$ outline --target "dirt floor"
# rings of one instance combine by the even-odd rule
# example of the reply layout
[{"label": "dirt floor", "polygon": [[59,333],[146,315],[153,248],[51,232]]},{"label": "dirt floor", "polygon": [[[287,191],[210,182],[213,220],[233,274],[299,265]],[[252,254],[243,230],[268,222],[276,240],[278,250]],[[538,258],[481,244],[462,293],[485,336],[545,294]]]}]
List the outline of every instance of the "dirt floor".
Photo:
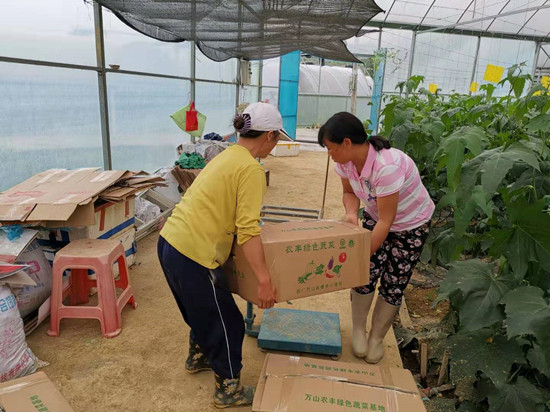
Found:
[{"label": "dirt floor", "polygon": [[[50,363],[44,370],[77,412],[116,412],[129,411],[152,412],[211,411],[216,409],[211,405],[214,381],[212,372],[203,372],[192,376],[187,374],[183,367],[188,347],[188,329],[179,312],[159,267],[155,251],[158,233],[155,233],[139,242],[138,264],[131,269],[131,280],[138,305],[137,309],[125,308],[123,314],[123,331],[116,339],[101,338],[99,323],[95,321],[66,319],[61,322],[61,337],[54,338],[46,336],[47,324],[43,324],[28,337],[28,344],[39,358]],[[270,170],[270,184],[266,197],[266,204],[317,209],[321,208],[327,153],[302,151],[298,157],[264,159],[264,166]],[[350,349],[351,323],[348,290],[276,305],[282,307],[340,313],[343,350],[341,360],[360,363],[364,361],[353,356]],[[257,348],[256,339],[247,336],[244,341],[242,378],[245,384],[256,385],[265,354]],[[342,214],[340,182],[331,165],[324,218],[339,219]],[[385,339],[386,356],[381,364],[388,366],[403,367],[392,331]],[[238,306],[245,313],[246,303],[237,297]],[[261,310],[256,310],[258,323],[261,318]],[[238,408],[234,411],[248,411],[252,408]]]}]

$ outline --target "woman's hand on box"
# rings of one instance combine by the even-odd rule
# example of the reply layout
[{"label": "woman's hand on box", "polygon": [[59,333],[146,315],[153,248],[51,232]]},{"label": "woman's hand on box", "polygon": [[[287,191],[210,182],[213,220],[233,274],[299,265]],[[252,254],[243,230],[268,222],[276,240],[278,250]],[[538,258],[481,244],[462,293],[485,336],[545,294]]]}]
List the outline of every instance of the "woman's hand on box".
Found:
[{"label": "woman's hand on box", "polygon": [[259,281],[258,286],[258,307],[261,309],[267,309],[273,307],[277,300],[277,292],[275,286],[271,283],[271,278],[270,276],[266,278]]},{"label": "woman's hand on box", "polygon": [[359,224],[358,222],[358,218],[356,214],[346,214],[342,219],[343,222],[349,223],[357,226]]}]

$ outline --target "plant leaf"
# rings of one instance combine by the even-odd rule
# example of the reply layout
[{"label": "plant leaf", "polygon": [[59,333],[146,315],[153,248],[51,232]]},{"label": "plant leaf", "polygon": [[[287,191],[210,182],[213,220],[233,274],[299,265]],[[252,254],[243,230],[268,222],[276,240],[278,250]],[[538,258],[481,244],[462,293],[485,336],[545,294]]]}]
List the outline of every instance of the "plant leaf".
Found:
[{"label": "plant leaf", "polygon": [[516,289],[508,293],[501,301],[505,306],[505,310],[507,315],[508,335],[512,337],[527,334],[533,335],[540,346],[540,354],[535,352],[536,358],[544,357],[546,369],[550,369],[550,306],[544,298],[544,291],[539,288],[531,286],[525,286]]},{"label": "plant leaf", "polygon": [[456,201],[456,207],[454,210],[455,224],[455,228],[457,235],[463,235],[470,224],[472,219],[476,214],[477,209],[486,214],[488,218],[492,217],[492,210],[493,204],[491,201],[487,202],[486,194],[482,186],[477,185],[472,188],[461,187],[455,197]]},{"label": "plant leaf", "polygon": [[442,148],[447,158],[447,178],[449,186],[456,188],[460,179],[460,173],[465,154],[465,148],[467,148],[476,156],[480,154],[483,142],[487,139],[485,132],[479,127],[474,126],[470,127],[462,127],[458,129],[443,141]]},{"label": "plant leaf", "polygon": [[503,308],[498,304],[502,297],[509,292],[509,287],[500,279],[493,275],[494,263],[487,263],[477,259],[466,260],[451,263],[451,269],[447,274],[440,287],[438,292],[451,299],[451,303],[455,303],[452,296],[460,290],[465,302],[458,307],[461,326],[465,331],[472,331],[493,325],[505,318]]},{"label": "plant leaf", "polygon": [[539,370],[543,374],[550,377],[550,359],[546,359],[543,349],[540,345],[535,344],[533,348],[529,352],[527,358],[531,366]]},{"label": "plant leaf", "polygon": [[404,150],[405,146],[407,143],[410,133],[410,129],[406,124],[402,124],[393,128],[390,137],[390,141],[392,142],[392,146],[400,150]]},{"label": "plant leaf", "polygon": [[544,404],[544,400],[538,389],[523,377],[519,377],[515,384],[505,384],[497,386],[488,396],[489,406],[489,412],[496,412],[511,411],[518,412],[543,412],[545,408]]},{"label": "plant leaf", "polygon": [[403,108],[396,106],[394,110],[394,118],[393,127],[398,126],[403,124],[407,121],[410,121],[414,115],[414,108],[411,107]]},{"label": "plant leaf", "polygon": [[[546,195],[550,195],[550,175],[542,172],[535,172],[534,174],[532,170],[526,170],[518,177],[514,179],[512,183],[508,187],[511,192],[521,190],[530,185],[534,187],[536,191],[538,197],[542,197]],[[542,164],[546,162],[541,162],[541,169],[543,168]]]},{"label": "plant leaf", "polygon": [[538,154],[521,142],[515,142],[507,148],[505,152],[508,156],[516,162],[520,161],[525,163],[537,170],[541,170],[540,169],[539,161],[536,155]]},{"label": "plant leaf", "polygon": [[523,77],[516,76],[518,77],[513,77],[512,81],[511,79],[512,88],[516,97],[517,98],[521,98],[520,97],[523,92],[525,85],[526,79]]},{"label": "plant leaf", "polygon": [[508,172],[516,162],[503,152],[501,149],[500,151],[495,151],[493,155],[486,160],[483,166],[483,173],[481,177],[481,182],[486,192],[490,195],[494,194]]},{"label": "plant leaf", "polygon": [[451,228],[443,231],[434,239],[433,243],[433,256],[438,256],[443,264],[448,264],[451,260],[456,259],[460,256],[460,252],[462,249],[464,243],[462,239],[457,237],[453,229]]},{"label": "plant leaf", "polygon": [[483,153],[485,159],[481,168],[482,173],[481,178],[481,182],[486,192],[491,196],[495,193],[505,177],[514,164],[521,161],[527,164],[539,171],[539,162],[535,153],[530,149],[520,143],[516,142],[505,150],[501,147],[491,151],[487,151]]},{"label": "plant leaf", "polygon": [[516,278],[524,276],[527,270],[528,262],[537,262],[543,266],[550,267],[550,215],[544,212],[544,198],[532,204],[528,204],[524,199],[519,199],[511,202],[506,205],[511,222],[513,224],[512,231],[502,244],[497,243],[502,249],[503,253],[510,262]]},{"label": "plant leaf", "polygon": [[434,138],[432,140],[438,141],[444,132],[445,130],[445,125],[439,119],[425,118],[420,123],[420,128],[422,132]]},{"label": "plant leaf", "polygon": [[550,114],[546,113],[542,113],[544,114],[540,114],[529,121],[526,126],[527,130],[531,132],[535,132],[539,131],[544,132],[550,132]]},{"label": "plant leaf", "polygon": [[533,286],[522,286],[511,291],[502,298],[501,303],[505,304],[505,309],[507,316],[507,333],[509,337],[513,337],[526,334],[531,334],[538,338],[541,331],[536,330],[534,326],[541,320],[546,320],[550,321],[550,306],[543,296],[545,292],[541,289]]},{"label": "plant leaf", "polygon": [[523,352],[518,344],[513,340],[507,340],[505,336],[499,336],[492,338],[491,331],[484,330],[468,334],[457,334],[448,338],[451,351],[451,378],[454,383],[466,378],[474,376],[480,371],[485,373],[495,385],[500,385],[505,383],[508,378],[513,364],[524,362]]},{"label": "plant leaf", "polygon": [[487,140],[487,136],[485,132],[482,128],[475,126],[465,128],[463,137],[465,142],[466,146],[475,157],[480,154],[482,150],[484,144]]},{"label": "plant leaf", "polygon": [[492,280],[492,274],[495,264],[482,261],[478,259],[472,259],[470,260],[453,262],[449,271],[440,286],[440,291],[448,293],[459,290],[467,297],[470,293],[477,292],[484,290],[488,290],[490,284]]},{"label": "plant leaf", "polygon": [[461,325],[465,331],[473,331],[490,326],[504,319],[503,311],[499,303],[503,295],[509,291],[506,285],[500,282],[496,281],[490,283],[487,290],[471,293],[467,298],[462,308],[459,313]]}]

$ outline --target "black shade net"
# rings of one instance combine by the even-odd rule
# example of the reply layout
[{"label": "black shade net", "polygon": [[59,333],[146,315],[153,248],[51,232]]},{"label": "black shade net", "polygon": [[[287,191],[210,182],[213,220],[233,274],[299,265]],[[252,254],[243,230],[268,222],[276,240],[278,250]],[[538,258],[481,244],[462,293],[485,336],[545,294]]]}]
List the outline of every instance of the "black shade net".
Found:
[{"label": "black shade net", "polygon": [[382,11],[373,0],[225,0],[185,0],[173,1],[151,0],[97,0],[99,4],[113,11],[116,16],[132,28],[150,37],[167,42],[180,42],[193,39],[203,54],[215,61],[222,61],[235,57],[253,60],[273,58],[297,50],[320,57],[334,60],[359,62],[347,48],[343,40],[355,36],[363,26],[377,14]]}]

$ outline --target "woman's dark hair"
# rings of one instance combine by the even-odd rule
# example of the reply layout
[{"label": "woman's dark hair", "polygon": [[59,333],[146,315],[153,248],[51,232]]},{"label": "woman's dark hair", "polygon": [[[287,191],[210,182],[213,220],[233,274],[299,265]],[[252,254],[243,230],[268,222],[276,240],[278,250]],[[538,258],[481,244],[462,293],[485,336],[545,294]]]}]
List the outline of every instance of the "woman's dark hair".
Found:
[{"label": "woman's dark hair", "polygon": [[361,144],[370,143],[377,152],[383,149],[390,149],[391,145],[388,140],[380,136],[368,136],[361,121],[357,117],[350,113],[346,112],[339,112],[331,117],[319,130],[318,135],[318,142],[320,146],[325,147],[324,142],[325,139],[336,144],[342,144],[345,138],[350,139],[353,144]]},{"label": "woman's dark hair", "polygon": [[233,121],[233,125],[241,137],[250,138],[254,138],[258,137],[264,133],[264,131],[250,130],[249,128],[250,120],[249,115],[247,119],[247,114],[240,114],[235,117]]}]

